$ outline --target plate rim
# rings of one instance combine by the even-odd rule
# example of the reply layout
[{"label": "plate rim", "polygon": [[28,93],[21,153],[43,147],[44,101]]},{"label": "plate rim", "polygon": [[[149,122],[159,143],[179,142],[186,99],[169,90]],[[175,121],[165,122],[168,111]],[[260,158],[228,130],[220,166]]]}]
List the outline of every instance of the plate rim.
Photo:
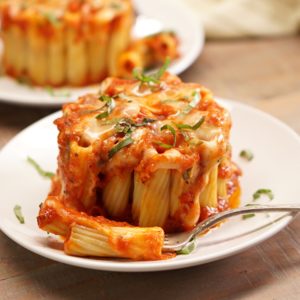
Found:
[{"label": "plate rim", "polygon": [[[221,255],[215,252],[209,256],[209,254],[203,262],[199,257],[188,256],[184,259],[180,260],[150,261],[133,262],[127,261],[123,262],[110,260],[103,260],[99,259],[99,263],[95,263],[95,260],[91,260],[87,258],[69,256],[61,252],[51,251],[48,252],[42,248],[34,246],[22,241],[22,239],[14,236],[3,223],[2,217],[0,220],[0,228],[4,234],[12,240],[26,249],[43,257],[66,264],[89,269],[123,272],[147,272],[171,270],[196,266],[225,258],[241,252],[271,237],[287,226],[295,217],[291,215],[285,215],[285,217],[276,222],[276,221],[265,230],[256,236],[235,246],[229,248],[225,250],[221,250]],[[230,105],[234,108],[249,110],[269,120],[282,128],[300,145],[300,137],[296,131],[280,120],[273,116],[252,106],[232,100],[216,97],[216,100],[222,103]],[[0,151],[0,162],[2,158],[2,154],[14,140],[25,134],[40,123],[46,122],[55,119],[62,111],[57,111],[41,119],[27,127],[20,132],[7,143]]]}]

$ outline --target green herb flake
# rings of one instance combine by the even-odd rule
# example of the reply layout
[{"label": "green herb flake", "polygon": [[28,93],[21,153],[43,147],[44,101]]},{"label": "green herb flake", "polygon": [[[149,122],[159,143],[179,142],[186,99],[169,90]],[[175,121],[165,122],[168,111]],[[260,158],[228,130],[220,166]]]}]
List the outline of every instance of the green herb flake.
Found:
[{"label": "green herb flake", "polygon": [[173,136],[174,137],[173,142],[173,147],[177,146],[176,145],[176,133],[175,129],[170,125],[166,124],[160,128],[161,132],[163,130],[169,130]]},{"label": "green herb flake", "polygon": [[49,86],[44,88],[46,89],[46,90],[49,94],[50,95],[54,97],[69,97],[71,96],[71,92],[68,90],[57,90]]},{"label": "green herb flake", "polygon": [[200,92],[196,90],[192,93],[192,99],[188,105],[183,109],[183,114],[188,114],[193,108],[197,107],[197,106],[199,103],[201,99],[200,94]]},{"label": "green herb flake", "polygon": [[196,247],[195,242],[195,240],[191,240],[193,241],[189,242],[189,244],[182,249],[176,252],[176,254],[181,255],[187,255],[191,253],[195,248]]},{"label": "green herb flake", "polygon": [[196,130],[204,123],[205,119],[205,118],[203,115],[198,122],[194,125],[193,126],[186,124],[178,124],[176,123],[175,125],[178,129],[183,130],[185,129],[190,130]]},{"label": "green herb flake", "polygon": [[265,195],[271,200],[275,199],[274,198],[274,195],[272,191],[269,189],[260,189],[256,191],[253,195],[253,199],[254,201],[258,199],[263,195]]},{"label": "green herb flake", "polygon": [[24,76],[21,76],[17,78],[17,82],[22,85],[26,85],[30,87],[32,87],[32,83],[30,79]]},{"label": "green herb flake", "polygon": [[105,95],[100,95],[98,99],[102,102],[104,102],[108,103],[112,102],[112,97]]},{"label": "green herb flake", "polygon": [[108,111],[104,111],[106,112],[103,112],[97,115],[96,118],[97,119],[99,120],[105,118],[109,116],[109,112]]},{"label": "green herb flake", "polygon": [[55,174],[52,172],[47,171],[43,170],[40,166],[35,160],[30,157],[27,157],[27,162],[31,164],[42,177],[49,178],[51,179]]},{"label": "green herb flake", "polygon": [[155,142],[156,144],[163,148],[168,149],[170,149],[174,146],[160,142]]},{"label": "green herb flake", "polygon": [[107,110],[97,115],[96,118],[96,119],[100,120],[99,119],[107,118],[112,111],[114,107],[114,101],[112,97],[105,95],[100,95],[98,99],[102,102],[105,102],[105,104],[101,109],[105,107],[107,107]]},{"label": "green herb flake", "polygon": [[47,12],[43,14],[47,21],[54,26],[57,26],[59,24],[59,20],[53,13]]},{"label": "green herb flake", "polygon": [[122,118],[116,123],[115,128],[115,129],[117,133],[121,133],[128,134],[132,132],[132,127],[134,124],[134,123],[131,119],[127,118]]},{"label": "green herb flake", "polygon": [[255,215],[255,213],[250,213],[248,214],[244,214],[242,217],[243,220],[250,219],[248,218],[253,218]]},{"label": "green herb flake", "polygon": [[110,150],[108,154],[109,158],[111,158],[119,151],[123,148],[126,147],[134,142],[134,140],[130,137],[128,137],[126,138],[121,141]]},{"label": "green herb flake", "polygon": [[22,213],[21,206],[17,205],[16,205],[13,210],[14,210],[14,213],[17,219],[18,219],[21,224],[24,224],[25,222],[25,220]]},{"label": "green herb flake", "polygon": [[166,58],[165,62],[161,68],[155,73],[148,75],[144,74],[140,69],[136,68],[133,71],[133,77],[138,80],[143,84],[151,84],[151,83],[155,84],[159,84],[161,78],[166,71],[169,66],[170,62],[170,57]]},{"label": "green herb flake", "polygon": [[111,8],[116,10],[120,10],[122,7],[120,3],[112,2],[110,5]]},{"label": "green herb flake", "polygon": [[239,155],[240,155],[241,158],[243,158],[248,161],[251,161],[254,157],[253,153],[249,150],[242,150]]}]

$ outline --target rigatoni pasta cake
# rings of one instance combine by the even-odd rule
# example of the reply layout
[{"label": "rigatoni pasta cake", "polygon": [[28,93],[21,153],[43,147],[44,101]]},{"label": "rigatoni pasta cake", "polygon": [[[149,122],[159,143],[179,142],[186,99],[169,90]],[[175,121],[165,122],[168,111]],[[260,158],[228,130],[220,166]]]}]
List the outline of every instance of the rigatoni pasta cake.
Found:
[{"label": "rigatoni pasta cake", "polygon": [[60,86],[65,85],[80,86],[100,82],[109,74],[113,75],[117,73],[116,68],[116,61],[121,52],[128,47],[130,40],[130,33],[133,22],[133,9],[131,0],[48,0],[43,1],[37,0],[0,0],[0,7],[1,33],[4,45],[3,64],[5,73],[15,78],[25,80],[34,85],[51,86]]},{"label": "rigatoni pasta cake", "polygon": [[179,232],[191,230],[200,221],[215,213],[238,206],[240,193],[239,182],[240,169],[231,161],[231,147],[229,142],[231,123],[229,112],[214,100],[210,91],[196,83],[183,83],[178,77],[165,73],[163,69],[150,77],[136,71],[135,79],[127,80],[115,78],[107,78],[102,84],[99,94],[90,94],[80,98],[76,103],[67,104],[63,108],[63,116],[55,121],[59,131],[58,142],[59,146],[58,167],[57,173],[53,179],[51,192],[41,207],[37,222],[41,229],[65,237],[65,252],[71,255],[125,257],[135,259],[161,259],[164,232]]}]

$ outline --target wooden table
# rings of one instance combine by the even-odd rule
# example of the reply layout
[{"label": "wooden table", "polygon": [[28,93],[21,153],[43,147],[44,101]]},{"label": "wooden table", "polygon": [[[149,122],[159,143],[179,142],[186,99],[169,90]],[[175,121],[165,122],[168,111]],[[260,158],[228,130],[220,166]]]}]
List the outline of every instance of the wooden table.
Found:
[{"label": "wooden table", "polygon": [[[270,239],[238,255],[208,264],[186,269],[166,272],[127,274],[87,270],[60,264],[31,253],[14,243],[0,232],[0,299],[88,299],[206,299],[258,299],[300,299],[300,215],[285,229]],[[213,90],[217,96],[234,99],[250,104],[270,113],[285,122],[300,134],[300,38],[289,38],[208,42],[202,54],[194,65],[182,75],[183,80],[199,82]],[[0,148],[26,126],[52,112],[51,109],[32,108],[0,104]]]}]

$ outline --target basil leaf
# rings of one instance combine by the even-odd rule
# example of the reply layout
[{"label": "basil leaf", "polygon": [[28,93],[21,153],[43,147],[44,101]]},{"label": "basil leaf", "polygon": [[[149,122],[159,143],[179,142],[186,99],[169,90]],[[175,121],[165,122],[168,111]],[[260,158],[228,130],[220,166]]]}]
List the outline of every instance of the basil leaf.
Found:
[{"label": "basil leaf", "polygon": [[199,103],[201,99],[200,94],[200,92],[195,90],[192,94],[192,99],[188,105],[183,109],[183,114],[188,114],[193,108],[197,107],[197,106]]},{"label": "basil leaf", "polygon": [[260,189],[256,191],[253,195],[253,199],[254,201],[260,198],[262,196],[260,195],[265,195],[271,200],[272,200],[274,199],[274,195],[272,191],[269,189]]},{"label": "basil leaf", "polygon": [[205,118],[203,115],[200,120],[194,125],[193,126],[186,124],[180,124],[174,123],[177,128],[182,130],[186,129],[191,130],[196,130],[204,123],[205,119]]},{"label": "basil leaf", "polygon": [[191,253],[195,248],[196,244],[195,246],[195,240],[191,240],[193,241],[189,242],[189,244],[182,249],[176,252],[176,254],[181,255],[187,255]]},{"label": "basil leaf", "polygon": [[103,102],[108,102],[106,103],[112,102],[112,97],[111,97],[107,95],[100,95],[98,99],[99,100]]},{"label": "basil leaf", "polygon": [[14,213],[16,217],[22,225],[23,224],[25,223],[25,219],[24,218],[21,210],[21,206],[17,205],[14,208]]},{"label": "basil leaf", "polygon": [[154,142],[157,144],[161,147],[167,149],[169,149],[173,147],[172,145],[167,144],[160,142]]},{"label": "basil leaf", "polygon": [[109,158],[111,158],[119,151],[123,148],[133,143],[135,141],[130,137],[124,139],[116,145],[110,150],[108,154]]},{"label": "basil leaf", "polygon": [[134,124],[134,123],[131,119],[127,118],[123,118],[119,120],[115,126],[115,129],[117,133],[122,133],[127,134],[132,132],[132,127]]},{"label": "basil leaf", "polygon": [[105,118],[109,116],[109,112],[108,111],[104,111],[106,112],[103,112],[97,115],[96,118],[97,119],[101,119]]},{"label": "basil leaf", "polygon": [[30,157],[27,157],[27,161],[31,164],[42,177],[50,178],[51,179],[55,174],[52,172],[46,171],[41,168],[39,164]]},{"label": "basil leaf", "polygon": [[255,216],[255,213],[251,213],[247,214],[244,214],[242,217],[243,221],[244,220],[251,218]]},{"label": "basil leaf", "polygon": [[166,124],[160,128],[161,132],[163,130],[169,130],[173,136],[174,138],[173,143],[173,147],[177,146],[176,145],[176,133],[175,129],[170,125]]},{"label": "basil leaf", "polygon": [[249,150],[242,150],[240,153],[240,157],[245,159],[249,161],[251,161],[254,157],[253,153]]},{"label": "basil leaf", "polygon": [[114,107],[114,102],[112,97],[105,95],[100,95],[98,99],[103,102],[105,102],[104,108],[105,107],[107,107],[107,111],[101,113],[96,116],[96,119],[102,119],[108,117],[108,116],[112,111]]},{"label": "basil leaf", "polygon": [[46,89],[46,90],[49,94],[50,95],[54,97],[69,97],[71,96],[71,92],[67,90],[57,90],[49,86],[44,88]]},{"label": "basil leaf", "polygon": [[170,57],[167,57],[163,65],[153,76],[156,80],[160,80],[160,79],[164,74],[169,66],[171,61],[170,62]]},{"label": "basil leaf", "polygon": [[194,125],[192,127],[193,130],[197,130],[204,122],[205,121],[205,117],[203,115],[200,120]]},{"label": "basil leaf", "polygon": [[156,73],[148,75],[146,75],[140,70],[136,68],[133,71],[133,77],[138,80],[142,83],[144,84],[148,84],[152,83],[156,84],[160,83],[160,79],[163,75],[167,69],[170,63],[170,59],[171,58],[167,57],[163,65]]},{"label": "basil leaf", "polygon": [[[141,125],[147,125],[148,123],[152,123],[156,121],[157,121],[157,120],[150,118],[144,118],[142,121]],[[141,124],[136,124],[136,126],[139,125]]]},{"label": "basil leaf", "polygon": [[59,24],[59,20],[53,13],[47,12],[43,14],[43,15],[47,21],[53,25],[53,26],[57,26]]}]

